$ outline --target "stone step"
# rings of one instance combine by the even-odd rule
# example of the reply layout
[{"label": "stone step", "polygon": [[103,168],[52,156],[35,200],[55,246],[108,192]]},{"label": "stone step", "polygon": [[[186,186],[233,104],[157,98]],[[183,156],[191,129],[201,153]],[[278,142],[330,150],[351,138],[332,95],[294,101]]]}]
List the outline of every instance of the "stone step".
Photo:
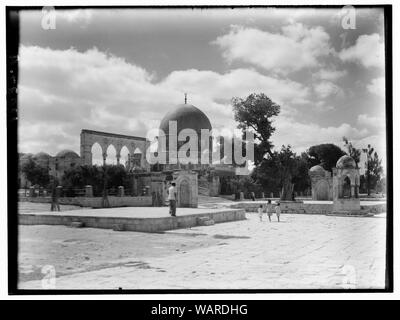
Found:
[{"label": "stone step", "polygon": [[374,215],[364,211],[354,212],[338,211],[336,212],[331,212],[326,214],[326,215],[331,216],[338,216],[355,217],[369,217]]},{"label": "stone step", "polygon": [[197,220],[197,224],[201,226],[207,226],[214,225],[215,223],[215,221],[209,217],[198,217]]}]

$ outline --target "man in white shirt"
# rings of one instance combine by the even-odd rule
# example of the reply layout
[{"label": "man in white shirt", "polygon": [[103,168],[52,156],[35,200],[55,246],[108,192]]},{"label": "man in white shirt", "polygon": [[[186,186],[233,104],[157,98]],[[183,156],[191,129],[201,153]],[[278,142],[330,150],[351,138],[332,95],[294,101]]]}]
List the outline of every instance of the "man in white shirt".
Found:
[{"label": "man in white shirt", "polygon": [[176,216],[176,201],[177,197],[176,186],[175,182],[172,182],[171,185],[168,190],[168,197],[170,210],[169,212],[171,216]]}]

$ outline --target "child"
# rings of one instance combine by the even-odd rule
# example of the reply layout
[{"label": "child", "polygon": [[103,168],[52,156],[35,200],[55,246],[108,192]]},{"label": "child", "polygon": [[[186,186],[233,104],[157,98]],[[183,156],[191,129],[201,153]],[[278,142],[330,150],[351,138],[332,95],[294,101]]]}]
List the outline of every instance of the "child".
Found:
[{"label": "child", "polygon": [[273,207],[271,201],[272,200],[268,200],[267,207],[267,213],[269,221],[270,223],[271,221],[271,217],[273,213]]},{"label": "child", "polygon": [[275,207],[275,211],[277,216],[278,222],[280,222],[280,217],[281,211],[280,204],[279,201]]},{"label": "child", "polygon": [[260,221],[261,222],[262,222],[263,208],[263,207],[261,204],[258,209],[258,213]]}]

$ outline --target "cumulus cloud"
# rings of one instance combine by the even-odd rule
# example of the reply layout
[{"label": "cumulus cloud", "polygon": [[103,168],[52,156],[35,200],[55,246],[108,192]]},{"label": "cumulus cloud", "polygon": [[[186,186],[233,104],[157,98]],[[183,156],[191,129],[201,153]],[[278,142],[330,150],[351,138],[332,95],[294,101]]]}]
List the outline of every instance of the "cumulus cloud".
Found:
[{"label": "cumulus cloud", "polygon": [[327,80],[334,81],[347,75],[347,71],[346,70],[326,69],[322,69],[313,74],[313,78],[319,80]]},{"label": "cumulus cloud", "polygon": [[376,95],[383,97],[385,96],[385,79],[384,77],[380,77],[372,80],[367,86],[368,91]]},{"label": "cumulus cloud", "polygon": [[276,132],[274,133],[273,140],[275,146],[279,147],[284,144],[290,144],[295,151],[299,153],[309,148],[310,146],[322,143],[334,143],[340,146],[342,145],[342,137],[345,136],[354,141],[358,141],[370,135],[368,129],[364,128],[359,129],[354,127],[347,123],[344,123],[338,126],[323,127],[315,123],[302,123],[291,117],[279,116],[274,123],[276,127]]},{"label": "cumulus cloud", "polygon": [[359,114],[357,118],[357,122],[360,126],[361,127],[368,128],[370,132],[374,132],[375,133],[381,131],[384,135],[385,125],[385,118],[382,116],[373,116],[366,114]]},{"label": "cumulus cloud", "polygon": [[332,95],[343,95],[343,90],[337,85],[332,82],[328,81],[323,81],[314,85],[314,90],[320,98],[325,98]]},{"label": "cumulus cloud", "polygon": [[339,58],[346,62],[355,62],[360,64],[366,67],[384,67],[384,46],[383,41],[377,33],[369,35],[363,35],[359,36],[354,45],[348,48],[344,49],[339,52]]},{"label": "cumulus cloud", "polygon": [[283,27],[279,33],[273,33],[254,28],[239,26],[232,26],[229,33],[219,37],[213,42],[221,48],[224,58],[229,62],[240,61],[252,64],[258,66],[276,73],[286,74],[292,71],[297,71],[307,67],[314,67],[320,65],[319,58],[334,52],[330,44],[330,37],[321,26],[308,27],[300,23],[295,23]]},{"label": "cumulus cloud", "polygon": [[[210,118],[214,127],[235,127],[230,100],[234,95],[244,97],[253,92],[264,92],[278,103],[282,104],[282,113],[290,112],[290,104],[306,102],[310,91],[298,82],[261,75],[256,70],[242,69],[232,70],[224,74],[211,71],[202,71],[193,69],[173,72],[157,82],[154,75],[143,68],[118,57],[102,52],[95,48],[82,53],[74,49],[58,50],[33,46],[21,46],[20,53],[19,112],[20,116],[20,147],[31,152],[42,150],[55,153],[65,141],[69,148],[79,151],[79,133],[83,128],[134,135],[144,136],[149,129],[157,127],[163,115],[171,108],[183,101],[183,92],[189,92],[189,102],[201,108]],[[47,138],[47,132],[58,138],[59,142]],[[42,132],[37,131],[39,127],[43,128]]]},{"label": "cumulus cloud", "polygon": [[[80,52],[74,49],[64,50],[22,46],[20,52],[19,115],[19,151],[35,153],[42,150],[52,154],[66,148],[74,150],[79,153],[79,135],[82,128],[132,135],[144,136],[148,129],[157,127],[163,115],[177,104],[183,103],[183,92],[189,92],[189,102],[201,108],[209,117],[214,128],[235,128],[230,100],[234,96],[244,97],[253,92],[264,92],[282,106],[282,113],[275,119],[276,131],[272,138],[276,146],[283,144],[292,144],[299,153],[315,143],[332,142],[340,144],[342,135],[355,140],[367,138],[374,128],[365,124],[372,119],[359,116],[359,129],[345,123],[337,126],[323,127],[314,123],[303,123],[294,117],[295,104],[310,101],[310,90],[300,83],[290,80],[263,75],[252,69],[235,69],[223,74],[213,71],[192,69],[172,72],[164,78],[157,80],[152,73],[139,66],[118,57],[92,49],[85,52]],[[316,102],[316,109],[330,110],[331,106],[322,102]]]}]

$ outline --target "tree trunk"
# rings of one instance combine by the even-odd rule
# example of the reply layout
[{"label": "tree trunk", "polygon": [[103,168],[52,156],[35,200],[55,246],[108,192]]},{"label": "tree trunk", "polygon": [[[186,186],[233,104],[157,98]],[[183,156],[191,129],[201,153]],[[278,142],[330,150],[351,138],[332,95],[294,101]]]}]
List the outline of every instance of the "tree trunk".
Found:
[{"label": "tree trunk", "polygon": [[294,185],[291,181],[291,177],[289,176],[290,177],[286,177],[283,182],[282,191],[281,195],[280,200],[287,201],[292,201],[292,197],[294,186]]}]

